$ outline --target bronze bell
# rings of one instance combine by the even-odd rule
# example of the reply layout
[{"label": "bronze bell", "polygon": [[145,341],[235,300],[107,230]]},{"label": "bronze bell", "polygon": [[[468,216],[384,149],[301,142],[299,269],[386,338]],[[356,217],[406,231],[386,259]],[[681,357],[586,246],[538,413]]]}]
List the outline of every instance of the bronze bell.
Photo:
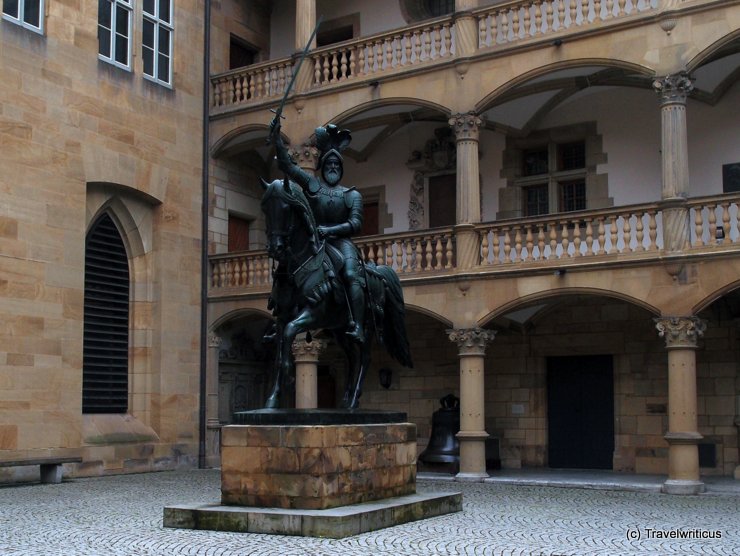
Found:
[{"label": "bronze bell", "polygon": [[418,457],[419,464],[431,464],[426,466],[430,470],[441,467],[440,463],[455,469],[459,469],[459,442],[456,436],[460,429],[460,422],[459,399],[452,394],[448,395],[440,399],[441,408],[433,413],[432,420],[432,426],[429,443],[426,448]]}]

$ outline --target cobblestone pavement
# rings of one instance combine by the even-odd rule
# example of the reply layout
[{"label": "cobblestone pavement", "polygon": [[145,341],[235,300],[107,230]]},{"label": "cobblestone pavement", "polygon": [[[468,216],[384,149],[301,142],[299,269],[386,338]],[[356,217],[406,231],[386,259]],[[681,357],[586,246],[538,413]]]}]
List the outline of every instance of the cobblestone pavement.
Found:
[{"label": "cobblestone pavement", "polygon": [[[664,555],[740,555],[740,497],[731,495],[671,496],[652,493],[525,486],[418,481],[418,491],[463,491],[464,511],[339,540],[170,529],[162,528],[163,506],[173,504],[217,501],[220,495],[218,470],[196,470],[73,480],[57,485],[0,486],[0,556],[122,556],[365,555],[581,555],[657,554]],[[683,534],[693,538],[663,538]]]}]

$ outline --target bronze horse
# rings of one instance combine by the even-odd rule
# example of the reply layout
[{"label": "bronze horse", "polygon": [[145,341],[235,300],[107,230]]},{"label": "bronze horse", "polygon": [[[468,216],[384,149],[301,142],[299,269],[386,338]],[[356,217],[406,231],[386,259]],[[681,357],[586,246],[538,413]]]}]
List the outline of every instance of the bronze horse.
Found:
[{"label": "bronze horse", "polygon": [[338,274],[342,258],[331,252],[331,246],[318,236],[316,224],[309,203],[300,186],[287,179],[261,183],[265,191],[260,205],[266,218],[267,249],[269,255],[277,264],[273,271],[273,286],[268,308],[272,310],[276,321],[274,337],[277,343],[276,368],[274,383],[265,408],[278,408],[282,380],[293,371],[292,344],[298,334],[323,329],[330,331],[345,353],[347,360],[346,386],[341,406],[352,410],[358,407],[364,379],[370,364],[372,341],[375,335],[391,356],[404,366],[411,367],[412,363],[406,331],[403,295],[399,279],[391,267],[371,264],[364,265],[367,285],[365,292],[365,339],[359,344],[345,335],[351,319],[346,296]]}]

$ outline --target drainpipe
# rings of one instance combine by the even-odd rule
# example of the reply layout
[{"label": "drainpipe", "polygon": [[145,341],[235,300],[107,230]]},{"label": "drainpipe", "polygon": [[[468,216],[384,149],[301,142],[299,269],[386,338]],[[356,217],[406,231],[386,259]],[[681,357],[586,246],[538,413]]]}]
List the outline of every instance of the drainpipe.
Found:
[{"label": "drainpipe", "polygon": [[200,342],[199,421],[199,444],[198,465],[201,469],[205,468],[206,458],[206,423],[207,337],[207,317],[208,257],[208,211],[209,143],[210,54],[210,18],[211,0],[205,0],[204,16],[203,91],[203,131],[202,160],[202,217],[201,228],[202,240],[201,253]]}]

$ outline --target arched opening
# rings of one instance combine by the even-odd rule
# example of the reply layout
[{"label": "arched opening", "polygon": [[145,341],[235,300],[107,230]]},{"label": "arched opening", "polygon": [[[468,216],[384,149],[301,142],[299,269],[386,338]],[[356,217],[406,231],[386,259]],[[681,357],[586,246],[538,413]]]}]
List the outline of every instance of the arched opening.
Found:
[{"label": "arched opening", "polygon": [[105,211],[92,225],[87,235],[85,249],[85,265],[82,412],[87,414],[106,413],[127,413],[129,406],[129,297],[130,287],[129,260],[122,237],[114,221]]}]

